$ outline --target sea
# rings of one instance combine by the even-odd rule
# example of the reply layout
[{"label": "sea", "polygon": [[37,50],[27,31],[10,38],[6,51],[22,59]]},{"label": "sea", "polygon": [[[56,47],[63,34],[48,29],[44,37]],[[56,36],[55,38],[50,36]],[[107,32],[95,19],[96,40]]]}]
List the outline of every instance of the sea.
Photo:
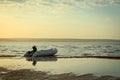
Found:
[{"label": "sea", "polygon": [[40,50],[45,50],[53,48],[57,48],[58,51],[56,55],[58,56],[69,57],[81,57],[92,56],[90,57],[95,56],[100,56],[104,57],[102,56],[109,57],[120,57],[120,40],[101,39],[33,39],[29,38],[31,39],[0,39],[0,57],[10,57],[8,56],[17,57],[23,57],[24,55],[27,51],[31,51],[32,50],[32,46],[37,46],[37,49]]}]

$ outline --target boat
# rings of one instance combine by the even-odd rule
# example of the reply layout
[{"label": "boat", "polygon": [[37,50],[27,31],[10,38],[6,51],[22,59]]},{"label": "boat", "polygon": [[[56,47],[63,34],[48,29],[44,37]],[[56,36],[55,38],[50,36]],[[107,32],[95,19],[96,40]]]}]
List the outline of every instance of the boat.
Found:
[{"label": "boat", "polygon": [[52,49],[42,50],[36,51],[33,55],[31,51],[27,51],[24,56],[25,57],[37,57],[48,56],[52,56],[56,54],[58,50],[55,48],[50,48]]}]

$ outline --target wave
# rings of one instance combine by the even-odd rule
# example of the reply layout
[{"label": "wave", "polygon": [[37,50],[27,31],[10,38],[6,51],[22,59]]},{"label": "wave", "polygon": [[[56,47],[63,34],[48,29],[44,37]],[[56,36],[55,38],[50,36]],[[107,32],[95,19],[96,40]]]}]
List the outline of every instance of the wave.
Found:
[{"label": "wave", "polygon": [[110,59],[119,59],[120,61],[120,56],[57,56],[57,58],[97,58]]},{"label": "wave", "polygon": [[[91,55],[83,56],[64,56],[60,55],[57,55],[53,56],[45,56],[42,58],[46,57],[50,57],[50,58],[54,57],[59,58],[94,58],[107,59],[116,59],[120,60],[120,56],[89,56]],[[24,57],[20,55],[0,55],[0,57],[14,57],[12,58],[17,57]]]},{"label": "wave", "polygon": [[[18,57],[18,55],[0,55],[0,57]],[[20,56],[19,55],[19,57],[20,57]]]},{"label": "wave", "polygon": [[6,48],[1,50],[0,51],[7,51],[9,49]]}]

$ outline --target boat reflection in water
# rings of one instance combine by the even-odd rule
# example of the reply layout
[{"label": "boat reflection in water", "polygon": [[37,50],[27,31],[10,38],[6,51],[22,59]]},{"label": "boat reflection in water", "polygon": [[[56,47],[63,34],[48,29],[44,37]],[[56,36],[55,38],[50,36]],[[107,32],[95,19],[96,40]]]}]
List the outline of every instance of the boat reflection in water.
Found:
[{"label": "boat reflection in water", "polygon": [[45,56],[43,57],[25,57],[27,61],[32,61],[32,65],[36,66],[34,65],[36,65],[38,61],[45,61],[43,62],[48,61],[57,61],[57,57],[55,56]]}]

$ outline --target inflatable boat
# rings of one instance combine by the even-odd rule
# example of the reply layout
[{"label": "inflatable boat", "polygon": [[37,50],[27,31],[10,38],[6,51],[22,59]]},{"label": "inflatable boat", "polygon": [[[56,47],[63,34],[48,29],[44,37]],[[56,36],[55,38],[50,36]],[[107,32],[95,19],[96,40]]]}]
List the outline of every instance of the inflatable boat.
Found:
[{"label": "inflatable boat", "polygon": [[58,50],[55,48],[50,48],[52,49],[42,50],[36,51],[33,55],[31,51],[26,52],[24,56],[25,57],[35,57],[48,56],[52,56],[56,54]]}]

